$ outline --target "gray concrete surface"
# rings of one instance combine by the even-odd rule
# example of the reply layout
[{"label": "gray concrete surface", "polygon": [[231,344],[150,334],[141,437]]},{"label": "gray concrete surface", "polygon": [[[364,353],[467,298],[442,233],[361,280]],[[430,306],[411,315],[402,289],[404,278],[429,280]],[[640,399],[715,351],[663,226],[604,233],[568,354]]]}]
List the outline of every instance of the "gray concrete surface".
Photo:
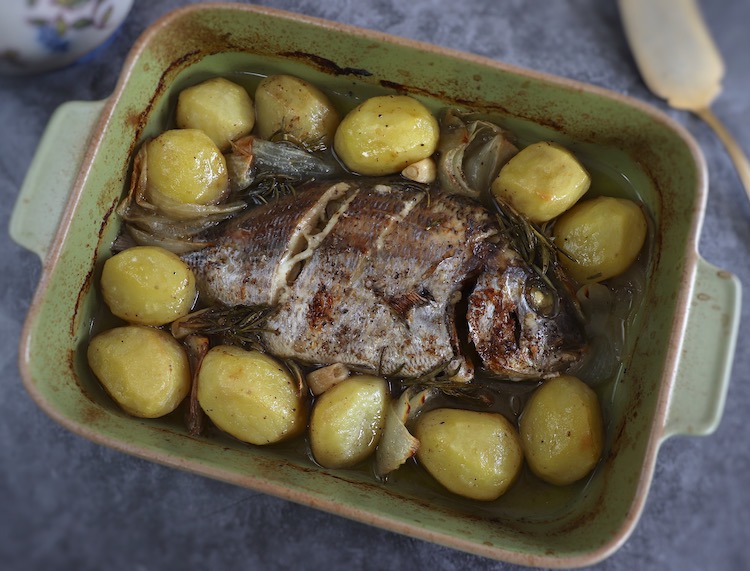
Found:
[{"label": "gray concrete surface", "polygon": [[[517,568],[376,529],[281,500],[164,467],[100,447],[64,430],[37,408],[23,388],[17,366],[17,340],[40,273],[39,259],[12,242],[5,230],[0,234],[0,470],[0,569],[44,570],[305,569],[365,569],[496,570]],[[704,151],[710,175],[710,193],[699,250],[706,259],[750,284],[750,206],[726,152],[706,125],[688,113],[669,110],[643,86],[625,43],[613,1],[435,0],[328,0],[324,2],[273,0],[263,4],[434,43],[602,86],[645,100],[665,110],[692,133]],[[737,352],[723,420],[715,433],[705,437],[677,437],[666,441],[660,451],[651,490],[640,523],[626,545],[595,569],[614,571],[639,569],[682,570],[750,570],[750,395],[747,341],[750,304],[745,304]],[[52,110],[67,100],[99,100],[111,94],[123,61],[135,38],[160,15],[183,3],[179,0],[138,0],[118,36],[92,60],[67,70],[36,77],[0,79],[0,224],[6,229],[17,193]],[[715,104],[715,113],[730,126],[745,149],[750,152],[750,2],[744,0],[701,1],[728,68],[723,93]]]}]

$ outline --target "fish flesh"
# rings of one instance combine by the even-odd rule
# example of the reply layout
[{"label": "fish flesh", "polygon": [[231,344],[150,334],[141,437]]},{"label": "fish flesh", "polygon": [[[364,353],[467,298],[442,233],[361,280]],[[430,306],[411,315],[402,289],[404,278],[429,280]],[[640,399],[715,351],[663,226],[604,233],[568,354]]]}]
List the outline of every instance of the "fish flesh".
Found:
[{"label": "fish flesh", "polygon": [[221,228],[209,246],[182,256],[194,272],[202,300],[213,305],[274,307],[261,334],[261,342],[272,355],[312,365],[342,363],[354,369],[407,378],[420,377],[437,370],[450,370],[454,380],[471,381],[477,367],[494,376],[515,380],[555,376],[579,359],[586,347],[582,324],[573,297],[560,294],[521,257],[491,211],[469,198],[422,186],[363,178],[337,182],[316,182],[289,195],[243,212]]}]

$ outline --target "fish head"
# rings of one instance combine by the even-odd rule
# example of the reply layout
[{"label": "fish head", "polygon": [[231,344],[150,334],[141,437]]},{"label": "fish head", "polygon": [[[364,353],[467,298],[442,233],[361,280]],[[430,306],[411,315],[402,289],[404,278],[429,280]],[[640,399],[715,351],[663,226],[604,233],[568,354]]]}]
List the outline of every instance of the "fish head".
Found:
[{"label": "fish head", "polygon": [[491,265],[478,276],[476,284],[468,300],[467,320],[470,338],[486,371],[494,375],[513,380],[548,378],[558,374],[580,359],[585,351],[586,341],[582,318],[576,301],[566,287],[541,276],[533,269],[521,263],[514,263],[495,269]]}]

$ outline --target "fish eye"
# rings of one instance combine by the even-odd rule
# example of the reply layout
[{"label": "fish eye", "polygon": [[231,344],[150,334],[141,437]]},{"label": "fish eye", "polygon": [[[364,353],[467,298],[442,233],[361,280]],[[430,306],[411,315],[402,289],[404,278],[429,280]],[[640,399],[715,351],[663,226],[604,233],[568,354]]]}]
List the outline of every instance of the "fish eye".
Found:
[{"label": "fish eye", "polygon": [[536,313],[544,317],[553,317],[558,312],[558,299],[554,289],[540,279],[532,279],[527,282],[524,293],[526,302],[531,309]]}]

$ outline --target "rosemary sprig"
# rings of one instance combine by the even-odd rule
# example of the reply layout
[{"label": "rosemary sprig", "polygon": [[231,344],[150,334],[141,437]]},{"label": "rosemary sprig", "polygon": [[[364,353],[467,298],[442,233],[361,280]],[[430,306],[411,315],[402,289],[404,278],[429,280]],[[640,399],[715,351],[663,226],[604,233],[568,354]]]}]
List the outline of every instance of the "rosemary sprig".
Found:
[{"label": "rosemary sprig", "polygon": [[300,139],[288,131],[288,130],[283,123],[280,128],[269,137],[269,140],[275,143],[284,143],[296,147],[309,153],[322,152],[327,150],[328,146],[323,135],[310,140],[304,140]]},{"label": "rosemary sprig", "polygon": [[253,185],[246,189],[244,193],[245,199],[257,205],[268,203],[271,199],[276,200],[287,195],[296,193],[293,177],[285,177],[284,175],[267,173],[259,173]]},{"label": "rosemary sprig", "polygon": [[261,334],[267,332],[275,332],[267,327],[267,320],[275,312],[275,308],[264,306],[247,306],[225,307],[216,306],[193,313],[173,324],[172,330],[176,337],[180,337],[190,334],[198,334],[206,336],[220,336],[226,344],[248,345],[262,349]]},{"label": "rosemary sprig", "polygon": [[572,259],[570,255],[556,246],[550,236],[550,226],[545,223],[541,227],[527,219],[508,204],[500,201],[495,201],[497,219],[501,230],[510,237],[511,242],[522,258],[531,268],[554,292],[558,289],[550,278],[551,271],[558,275],[558,256],[563,255]]}]

